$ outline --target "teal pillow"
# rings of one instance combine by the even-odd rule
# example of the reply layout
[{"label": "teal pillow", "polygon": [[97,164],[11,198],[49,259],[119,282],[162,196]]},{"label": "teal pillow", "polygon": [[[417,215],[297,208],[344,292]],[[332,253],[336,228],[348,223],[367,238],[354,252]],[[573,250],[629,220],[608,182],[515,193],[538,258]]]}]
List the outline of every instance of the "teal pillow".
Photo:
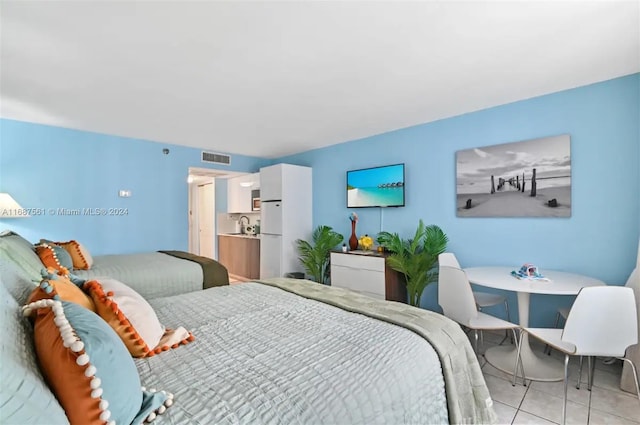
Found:
[{"label": "teal pillow", "polygon": [[71,255],[64,248],[54,244],[55,245],[50,245],[54,251],[61,265],[69,270],[73,270],[73,264]]},{"label": "teal pillow", "polygon": [[43,265],[35,251],[34,247],[31,243],[14,232],[9,231],[0,232],[0,257],[13,262],[20,268],[31,281],[36,282],[40,282],[40,270]]},{"label": "teal pillow", "polygon": [[[2,337],[0,341],[0,424],[31,424],[70,425],[64,412],[57,400],[47,385],[38,367],[33,338],[33,327],[22,315],[20,305],[33,288],[31,282],[17,273],[14,267],[4,260],[0,259],[0,323],[2,323]],[[23,287],[26,291],[23,297]]]},{"label": "teal pillow", "polygon": [[[66,275],[72,283],[73,283],[81,289],[83,289],[83,285],[88,281],[70,272],[69,271]],[[48,270],[43,268],[41,271],[41,276],[43,280],[57,280],[59,275],[58,274],[49,272]]]},{"label": "teal pillow", "polygon": [[24,307],[24,315],[31,315],[35,313],[34,336],[37,355],[41,369],[51,389],[64,409],[71,423],[91,423],[100,421],[130,424],[153,417],[158,413],[162,413],[172,402],[171,394],[160,392],[151,396],[143,391],[135,364],[126,347],[114,330],[98,315],[72,302],[47,299],[34,302]]}]

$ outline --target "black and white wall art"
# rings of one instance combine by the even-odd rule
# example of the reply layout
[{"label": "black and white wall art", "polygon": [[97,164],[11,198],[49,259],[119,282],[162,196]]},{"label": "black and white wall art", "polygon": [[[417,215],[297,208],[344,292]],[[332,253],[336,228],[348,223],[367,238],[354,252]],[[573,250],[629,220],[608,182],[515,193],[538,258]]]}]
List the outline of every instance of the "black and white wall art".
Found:
[{"label": "black and white wall art", "polygon": [[570,136],[566,134],[517,142],[468,149],[456,152],[457,217],[571,217],[571,173]]}]

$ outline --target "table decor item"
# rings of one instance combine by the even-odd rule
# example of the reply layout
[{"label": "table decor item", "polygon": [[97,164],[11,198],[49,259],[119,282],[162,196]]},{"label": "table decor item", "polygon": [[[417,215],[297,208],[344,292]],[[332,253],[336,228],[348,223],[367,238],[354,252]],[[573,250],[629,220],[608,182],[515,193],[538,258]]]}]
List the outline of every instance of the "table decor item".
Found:
[{"label": "table decor item", "polygon": [[512,271],[511,275],[519,279],[527,279],[534,280],[549,281],[549,279],[543,276],[538,270],[537,266],[530,263],[524,263],[518,271]]},{"label": "table decor item", "polygon": [[358,220],[358,215],[354,212],[352,212],[349,217],[349,218],[351,222],[351,231],[352,229],[351,235],[349,239],[349,248],[352,250],[357,250],[358,246],[358,239],[356,235],[356,224]]},{"label": "table decor item", "polygon": [[364,250],[371,250],[373,246],[373,239],[367,234],[365,234],[365,235],[359,238],[358,243],[359,241],[359,246]]}]

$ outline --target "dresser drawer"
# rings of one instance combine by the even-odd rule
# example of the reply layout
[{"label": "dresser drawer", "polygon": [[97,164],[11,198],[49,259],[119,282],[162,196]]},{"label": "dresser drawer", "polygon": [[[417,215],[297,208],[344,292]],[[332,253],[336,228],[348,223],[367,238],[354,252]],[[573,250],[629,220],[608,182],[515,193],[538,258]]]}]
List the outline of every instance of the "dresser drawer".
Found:
[{"label": "dresser drawer", "polygon": [[331,253],[331,263],[332,265],[349,267],[357,269],[361,269],[384,272],[385,268],[385,258],[376,256],[372,256],[353,254]]},{"label": "dresser drawer", "polygon": [[331,271],[331,285],[348,289],[363,293],[373,294],[385,300],[385,277],[384,272],[362,269],[358,269],[332,264]]}]

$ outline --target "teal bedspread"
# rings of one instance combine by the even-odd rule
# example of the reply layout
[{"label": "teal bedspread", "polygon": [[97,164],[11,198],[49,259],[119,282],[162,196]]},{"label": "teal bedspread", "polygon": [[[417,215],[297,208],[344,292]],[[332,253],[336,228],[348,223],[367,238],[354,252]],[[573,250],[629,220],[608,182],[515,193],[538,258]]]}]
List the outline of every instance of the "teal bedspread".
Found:
[{"label": "teal bedspread", "polygon": [[163,253],[153,252],[135,254],[95,256],[92,269],[84,271],[75,269],[74,273],[85,279],[94,279],[100,277],[112,277],[130,286],[146,299],[150,299],[175,295],[203,289],[203,272],[201,266],[194,262],[177,258]]}]

